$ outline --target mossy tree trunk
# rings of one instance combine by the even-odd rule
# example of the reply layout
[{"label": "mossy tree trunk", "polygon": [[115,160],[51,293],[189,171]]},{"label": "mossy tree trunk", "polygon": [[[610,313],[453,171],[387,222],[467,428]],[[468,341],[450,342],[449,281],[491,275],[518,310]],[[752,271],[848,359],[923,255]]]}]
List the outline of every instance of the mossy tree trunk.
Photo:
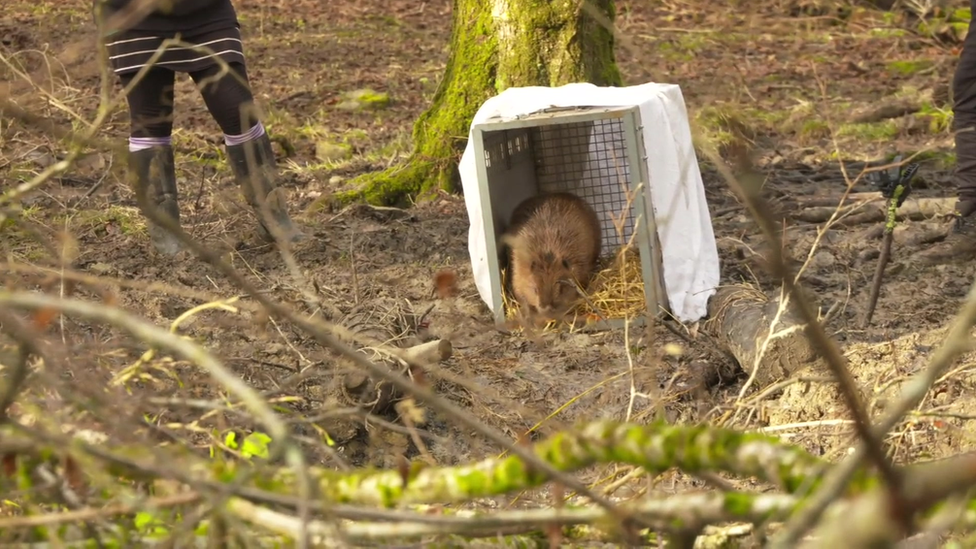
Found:
[{"label": "mossy tree trunk", "polygon": [[[362,199],[376,205],[394,205],[411,197],[423,199],[439,190],[455,192],[461,188],[457,166],[466,143],[471,121],[483,101],[510,87],[535,86],[558,86],[575,82],[585,82],[607,86],[623,84],[615,61],[613,34],[605,25],[614,21],[613,0],[571,0],[563,3],[541,0],[454,0],[451,46],[446,70],[429,109],[420,116],[413,129],[414,152],[406,163],[378,173],[366,174],[350,182],[352,190],[336,194],[339,204]],[[592,16],[593,12],[598,13],[602,24]]]}]

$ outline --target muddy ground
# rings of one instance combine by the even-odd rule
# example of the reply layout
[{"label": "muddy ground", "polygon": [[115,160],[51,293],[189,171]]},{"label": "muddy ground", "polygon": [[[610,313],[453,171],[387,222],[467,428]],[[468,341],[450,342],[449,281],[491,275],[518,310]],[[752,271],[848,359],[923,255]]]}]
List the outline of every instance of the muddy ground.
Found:
[{"label": "muddy ground", "polygon": [[[722,423],[738,427],[765,428],[835,460],[853,440],[849,417],[831,385],[814,380],[761,396],[755,388],[737,402],[743,374],[702,385],[698,371],[730,362],[707,337],[683,338],[662,327],[632,331],[633,370],[629,369],[623,333],[550,333],[537,341],[495,329],[471,279],[466,245],[467,223],[462,197],[448,196],[414,207],[409,218],[381,220],[360,211],[307,210],[312,202],[361,172],[385,168],[408,154],[411,123],[429,102],[445,64],[450,28],[450,2],[332,2],[238,1],[253,82],[273,135],[285,144],[278,157],[296,217],[314,237],[295,251],[298,265],[320,299],[343,313],[396,299],[428,313],[429,334],[452,340],[456,354],[429,377],[440,394],[507,435],[518,438],[534,427],[541,434],[595,417]],[[838,11],[826,3],[752,2],[730,13],[696,2],[619,2],[619,61],[627,83],[668,82],[680,84],[690,112],[720,147],[736,135],[754,144],[767,195],[785,214],[789,251],[802,261],[823,224],[798,221],[795,215],[813,195],[839,197],[846,186],[838,159],[857,175],[857,163],[897,152],[926,151],[915,196],[949,196],[952,161],[947,90],[958,53],[956,39],[912,32],[916,22],[876,11]],[[830,229],[821,239],[804,278],[823,310],[835,309],[826,328],[842,346],[873,414],[880,414],[903,380],[926,364],[972,282],[973,264],[920,268],[910,263],[888,274],[872,327],[858,328],[876,261],[869,254],[881,241],[868,235],[877,223]],[[24,202],[24,219],[53,232],[68,229],[78,240],[75,268],[88,275],[133,281],[114,290],[119,305],[164,327],[201,300],[188,297],[190,290],[218,299],[240,294],[224,276],[194,258],[167,260],[154,255],[118,162],[105,152],[47,184]],[[177,145],[184,225],[191,235],[216,248],[254,284],[310,315],[297,285],[275,250],[256,244],[252,224],[219,150],[219,132],[187,78],[178,84]],[[320,440],[329,420],[309,421],[332,404],[326,399],[335,364],[328,352],[286,324],[260,322],[245,312],[203,311],[181,330],[206,346],[253,387],[275,393],[308,440]],[[204,447],[219,439],[211,429],[253,425],[231,415],[189,426],[202,412],[167,402],[169,397],[218,398],[214,386],[198,368],[180,362],[159,365],[150,378],[133,382],[90,418],[106,430],[115,419],[147,413],[170,434]],[[9,1],[0,16],[1,51],[8,62],[31,72],[91,30],[86,1]],[[965,360],[928,396],[919,413],[892,435],[899,461],[948,455],[970,448],[973,376]],[[63,373],[80,388],[104,385],[145,350],[108,327],[67,319],[49,326],[52,341],[63,345]],[[712,166],[702,159],[703,176],[723,261],[723,283],[769,281],[744,251],[760,247],[759,229]],[[95,117],[100,77],[85,63],[50,67],[49,99],[36,92],[14,94],[17,103],[67,124]],[[368,429],[331,431],[338,455],[319,450],[312,460],[327,465],[394,465],[399,454],[415,459],[419,452],[408,435],[372,421]],[[28,180],[64,152],[63,144],[5,116],[0,124],[0,173],[6,187]],[[425,446],[437,464],[451,464],[496,454],[498,449],[435,413],[426,426]],[[56,265],[24,229],[6,225],[2,242],[6,286],[41,287],[33,268]],[[922,248],[918,237],[940,227],[938,218],[902,223],[893,251],[896,263]],[[343,93],[367,88],[390,95],[391,104],[378,110],[340,109]],[[881,103],[904,100],[919,107],[907,115],[855,124],[853,117]],[[458,272],[458,295],[441,299],[434,291],[434,274],[444,267]],[[126,138],[126,113],[118,108],[100,135],[121,142]],[[315,158],[316,143],[349,144],[350,157],[326,161]],[[101,300],[104,291],[89,283],[78,288],[78,296]],[[300,383],[282,383],[301,367],[311,371]],[[610,480],[615,472],[601,469],[587,476],[589,481]],[[665,353],[665,342],[685,348],[678,358]],[[139,288],[150,282],[165,282],[171,290]]]}]

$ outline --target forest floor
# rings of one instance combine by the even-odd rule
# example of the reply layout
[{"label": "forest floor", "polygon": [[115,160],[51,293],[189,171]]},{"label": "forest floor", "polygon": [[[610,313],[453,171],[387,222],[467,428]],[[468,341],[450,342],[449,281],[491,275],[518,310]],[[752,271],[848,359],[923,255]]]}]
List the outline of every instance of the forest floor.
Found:
[{"label": "forest floor", "polygon": [[[450,34],[450,2],[250,0],[238,4],[252,81],[272,134],[280,142],[279,163],[295,216],[313,237],[296,250],[296,262],[322,302],[344,314],[403,303],[428,314],[426,331],[453,343],[455,355],[428,376],[436,392],[512,438],[550,433],[581,421],[602,417],[640,421],[709,422],[772,432],[834,461],[846,453],[854,438],[850,418],[832,383],[811,379],[766,394],[756,387],[740,398],[744,374],[703,385],[695,369],[730,360],[704,337],[682,337],[663,329],[590,333],[547,333],[537,340],[497,330],[472,281],[467,248],[468,222],[462,197],[446,195],[408,209],[408,217],[382,218],[358,207],[335,212],[309,206],[357,174],[385,168],[409,155],[411,124],[429,103],[445,65]],[[928,244],[943,222],[931,216],[899,223],[889,271],[871,327],[858,327],[876,262],[879,222],[833,226],[818,238],[818,211],[845,192],[843,165],[853,179],[864,161],[923,151],[915,197],[951,197],[952,145],[948,91],[958,54],[958,36],[917,32],[917,22],[877,10],[838,11],[825,2],[743,2],[743,9],[718,10],[699,1],[643,2],[619,0],[617,22],[621,36],[617,55],[626,83],[664,82],[680,84],[690,114],[720,146],[735,136],[752,142],[767,196],[782,214],[789,253],[802,262],[816,245],[802,279],[824,311],[833,308],[826,329],[839,342],[874,417],[936,349],[973,280],[973,264],[921,268],[905,260]],[[118,160],[107,153],[94,155],[27,197],[22,218],[53,234],[63,230],[77,238],[76,270],[111,282],[119,306],[164,327],[199,303],[240,295],[225,276],[193,257],[168,260],[155,255]],[[389,466],[420,453],[407,431],[371,422],[345,431],[316,416],[333,405],[336,361],[319,344],[283,322],[260,322],[244,312],[208,310],[183,324],[179,330],[204,345],[255,389],[274,392],[297,432],[315,442],[327,431],[336,445],[312,455],[314,463]],[[178,82],[175,140],[184,229],[217,250],[253,284],[310,315],[296,280],[273,248],[256,244],[251,218],[222,159],[220,134],[188,78]],[[82,421],[110,430],[113,419],[146,417],[201,448],[221,443],[215,429],[256,427],[232,414],[201,417],[199,409],[172,404],[177,397],[221,401],[220,391],[204,371],[177,360],[113,393],[112,404]],[[948,456],[970,448],[976,405],[971,356],[938,383],[918,411],[888,436],[897,461]],[[0,18],[0,52],[11,65],[33,73],[77,40],[94,39],[87,1],[7,0]],[[726,283],[746,281],[776,292],[751,255],[764,242],[754,221],[713,167],[699,157]],[[49,327],[52,339],[65,344],[64,375],[80,386],[104,386],[145,351],[110,327],[67,318]],[[23,107],[79,129],[96,115],[100,78],[84,50],[63,67],[52,61],[40,89],[11,95]],[[0,176],[6,188],[30,179],[65,153],[62,142],[7,117],[0,119]],[[41,288],[58,263],[29,233],[9,223],[0,229],[4,286]],[[498,454],[499,449],[447,418],[431,413],[421,433],[433,461],[446,466]],[[389,95],[390,104],[376,108],[344,109],[346,94],[366,89]],[[122,108],[114,110],[100,136],[123,143],[128,127]],[[435,272],[452,268],[459,278],[456,296],[444,298],[435,293]],[[584,480],[607,483],[627,472],[621,468],[593,468]],[[74,289],[77,297],[101,299],[105,290],[91,280]],[[10,66],[0,66],[4,79],[15,79]],[[676,357],[666,343],[679,344],[685,351]],[[874,190],[860,182],[854,192]]]}]

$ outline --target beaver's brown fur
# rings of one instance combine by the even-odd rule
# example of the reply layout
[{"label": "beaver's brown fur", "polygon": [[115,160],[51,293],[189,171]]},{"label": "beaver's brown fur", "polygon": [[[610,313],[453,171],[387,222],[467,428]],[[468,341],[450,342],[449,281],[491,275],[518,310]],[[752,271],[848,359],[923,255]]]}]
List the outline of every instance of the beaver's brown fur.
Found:
[{"label": "beaver's brown fur", "polygon": [[530,314],[541,314],[551,318],[566,312],[577,300],[576,282],[585,290],[595,269],[601,249],[601,230],[597,213],[581,198],[571,193],[559,192],[537,195],[522,202],[514,210],[509,227],[502,241],[510,249],[509,264],[513,292],[521,307],[526,308]]}]

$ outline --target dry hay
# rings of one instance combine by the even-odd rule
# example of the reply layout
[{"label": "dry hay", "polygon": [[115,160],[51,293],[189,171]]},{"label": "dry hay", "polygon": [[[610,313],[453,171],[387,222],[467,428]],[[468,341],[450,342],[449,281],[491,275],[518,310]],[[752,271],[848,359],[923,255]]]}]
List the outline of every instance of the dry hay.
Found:
[{"label": "dry hay", "polygon": [[[631,247],[625,247],[613,255],[602,258],[587,290],[580,293],[584,296],[566,315],[566,322],[572,326],[577,326],[582,319],[586,325],[605,320],[633,319],[646,314],[646,302],[643,275],[639,252]],[[503,291],[502,298],[507,320],[513,321],[520,318],[519,304],[510,291],[507,269],[502,268],[501,274]],[[546,324],[547,329],[555,326],[556,321]]]},{"label": "dry hay", "polygon": [[604,258],[585,293],[586,297],[569,313],[589,319],[629,319],[646,314],[646,304],[643,275],[639,253],[631,247],[619,251],[611,258]]}]

